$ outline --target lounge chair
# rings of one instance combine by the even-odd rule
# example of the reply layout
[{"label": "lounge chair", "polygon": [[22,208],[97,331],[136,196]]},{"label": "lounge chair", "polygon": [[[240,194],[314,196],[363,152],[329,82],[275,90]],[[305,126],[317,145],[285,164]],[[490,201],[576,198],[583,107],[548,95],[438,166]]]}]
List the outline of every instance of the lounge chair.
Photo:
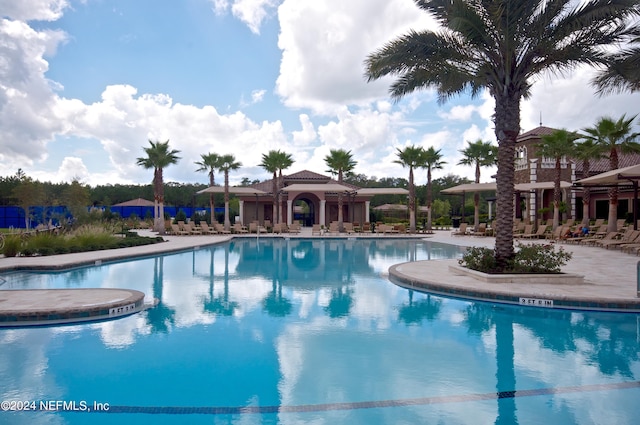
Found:
[{"label": "lounge chair", "polygon": [[226,230],[223,225],[217,222],[214,222],[213,225],[214,229],[220,234],[231,234],[231,232],[230,230]]},{"label": "lounge chair", "polygon": [[207,222],[201,221],[200,224],[200,228],[202,233],[207,235],[211,235],[219,233],[213,228],[211,226],[210,228]]},{"label": "lounge chair", "polygon": [[534,233],[530,233],[521,235],[522,238],[533,239],[537,239],[544,238],[548,225],[539,225],[537,231]]},{"label": "lounge chair", "polygon": [[460,223],[458,230],[453,232],[452,235],[457,236],[462,235],[466,235],[467,233],[467,223]]},{"label": "lounge chair", "polygon": [[353,226],[353,223],[348,222],[344,222],[343,225],[344,231],[348,234],[356,233]]},{"label": "lounge chair", "polygon": [[171,227],[171,233],[174,235],[189,235],[189,232],[185,230],[180,229],[180,227],[176,224],[172,224]]},{"label": "lounge chair", "polygon": [[562,236],[566,231],[566,228],[563,226],[558,226],[553,232],[547,235],[547,240],[557,241],[561,240]]},{"label": "lounge chair", "polygon": [[334,221],[330,223],[329,228],[327,233],[332,234],[338,234],[340,233],[338,224],[339,223]]},{"label": "lounge chair", "polygon": [[266,233],[266,229],[265,229],[262,227],[256,222],[253,222],[249,223],[249,233]]},{"label": "lounge chair", "polygon": [[240,234],[245,234],[249,232],[247,228],[243,225],[240,223],[235,223],[231,229],[233,233]]},{"label": "lounge chair", "polygon": [[599,244],[610,240],[614,240],[621,235],[617,232],[610,232],[605,235],[605,236],[601,238],[585,239],[585,240],[581,242],[581,244],[594,246],[599,245]]},{"label": "lounge chair", "polygon": [[371,224],[372,223],[366,222],[363,225],[362,230],[361,228],[361,233],[372,233]]},{"label": "lounge chair", "polygon": [[299,222],[294,222],[289,226],[288,227],[288,232],[291,233],[297,234],[301,232],[301,226]]},{"label": "lounge chair", "polygon": [[525,225],[525,227],[522,233],[518,233],[513,235],[514,238],[523,238],[527,236],[525,235],[529,235],[532,234],[533,229],[533,225],[527,224],[529,225]]},{"label": "lounge chair", "polygon": [[320,224],[313,224],[311,233],[313,237],[314,236],[322,236],[322,228]]},{"label": "lounge chair", "polygon": [[598,245],[607,249],[611,247],[615,247],[619,245],[630,244],[635,243],[640,235],[640,231],[634,230],[628,230],[618,239],[614,239],[602,242],[598,244]]},{"label": "lounge chair", "polygon": [[478,226],[478,230],[476,231],[472,231],[470,234],[473,236],[485,236],[486,234],[487,224],[485,223],[480,223]]}]

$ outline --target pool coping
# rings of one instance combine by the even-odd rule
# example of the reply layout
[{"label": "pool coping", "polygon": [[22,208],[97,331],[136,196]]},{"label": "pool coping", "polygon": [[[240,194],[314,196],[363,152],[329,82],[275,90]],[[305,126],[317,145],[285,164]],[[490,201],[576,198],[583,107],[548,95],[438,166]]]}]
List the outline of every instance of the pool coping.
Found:
[{"label": "pool coping", "polygon": [[145,294],[138,290],[115,288],[65,288],[55,289],[0,290],[0,328],[68,324],[73,323],[109,320],[124,317],[141,311],[148,307],[144,302]]},{"label": "pool coping", "polygon": [[[482,301],[541,308],[636,313],[640,312],[640,298],[631,298],[611,296],[594,296],[559,293],[557,283],[540,281],[533,283],[524,279],[515,283],[512,281],[495,283],[483,282],[471,274],[457,275],[451,271],[451,267],[455,268],[456,260],[425,260],[396,264],[389,268],[389,280],[398,286],[423,292],[476,301]],[[588,282],[567,284],[573,292],[581,287],[586,288],[593,284]],[[445,278],[455,275],[456,283],[444,282]]]}]

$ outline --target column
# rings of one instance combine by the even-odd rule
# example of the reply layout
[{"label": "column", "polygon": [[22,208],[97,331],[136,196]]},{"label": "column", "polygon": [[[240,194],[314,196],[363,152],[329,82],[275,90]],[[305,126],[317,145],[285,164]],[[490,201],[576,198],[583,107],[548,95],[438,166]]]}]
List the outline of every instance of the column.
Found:
[{"label": "column", "polygon": [[293,200],[287,200],[287,225],[291,225],[293,220]]},{"label": "column", "polygon": [[326,200],[322,199],[321,201],[320,199],[320,213],[319,224],[324,225],[326,225]]},{"label": "column", "polygon": [[240,223],[244,225],[244,202],[243,200],[239,200],[239,211]]},{"label": "column", "polygon": [[364,222],[369,222],[370,210],[370,201],[366,200],[368,201],[365,201],[365,211]]}]

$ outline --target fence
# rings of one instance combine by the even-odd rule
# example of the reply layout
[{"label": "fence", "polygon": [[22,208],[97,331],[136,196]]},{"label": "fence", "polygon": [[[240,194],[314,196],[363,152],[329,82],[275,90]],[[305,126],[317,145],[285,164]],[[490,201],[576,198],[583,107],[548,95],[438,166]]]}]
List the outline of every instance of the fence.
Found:
[{"label": "fence", "polygon": [[[65,206],[45,207],[40,206],[30,207],[30,227],[34,227],[41,223],[51,223],[55,225],[73,218]],[[24,210],[20,207],[14,206],[0,206],[0,228],[25,228],[26,226]],[[149,217],[153,217],[153,207],[127,206],[123,207],[110,207],[111,212],[124,218],[128,218],[134,215],[142,219]],[[179,210],[183,210],[188,218],[196,215],[206,215],[210,212],[210,208],[185,207],[164,206],[164,212],[174,218]],[[224,208],[218,207],[213,209],[215,214],[224,214]]]}]

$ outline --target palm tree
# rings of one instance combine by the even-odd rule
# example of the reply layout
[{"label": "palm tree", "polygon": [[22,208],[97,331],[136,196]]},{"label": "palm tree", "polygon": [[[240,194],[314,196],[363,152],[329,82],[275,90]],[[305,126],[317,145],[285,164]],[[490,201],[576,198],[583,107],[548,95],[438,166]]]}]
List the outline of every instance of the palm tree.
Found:
[{"label": "palm tree", "polygon": [[424,163],[425,152],[423,148],[412,145],[406,147],[402,150],[398,148],[396,153],[399,159],[393,162],[409,168],[409,198],[408,202],[409,214],[409,225],[411,233],[415,233],[416,229],[416,197],[414,181],[414,169],[423,165]]},{"label": "palm tree", "polygon": [[284,183],[282,171],[288,168],[292,165],[294,161],[292,155],[284,152],[278,151],[278,160],[277,160],[279,176],[278,177],[278,222],[281,223],[283,222],[282,206],[281,197],[282,196],[281,192]]},{"label": "palm tree", "polygon": [[[492,166],[496,164],[497,160],[497,147],[488,142],[483,142],[480,138],[475,142],[467,142],[468,146],[464,149],[460,151],[465,157],[457,164],[464,165],[475,166],[475,183],[480,183],[480,168],[486,166]],[[474,192],[474,230],[478,232],[479,220],[479,192]]]},{"label": "palm tree", "polygon": [[414,0],[419,8],[430,14],[440,24],[437,32],[429,30],[412,31],[388,43],[377,51],[369,55],[365,63],[369,82],[390,75],[398,77],[389,89],[393,98],[398,99],[421,88],[436,88],[440,102],[466,92],[476,96],[487,89],[495,101],[494,125],[498,143],[496,260],[501,268],[505,268],[514,254],[513,234],[515,141],[520,131],[520,101],[529,95],[534,78],[549,71],[566,71],[583,64],[591,65],[606,64],[608,60],[607,51],[615,51],[618,42],[626,40],[630,20],[640,14],[640,6],[636,0],[593,0],[586,2],[576,2],[572,0],[521,1],[503,0],[487,1],[473,0]]},{"label": "palm tree", "polygon": [[149,141],[150,147],[143,148],[147,156],[137,158],[137,164],[147,169],[154,168],[154,174],[153,182],[154,190],[154,230],[161,234],[165,234],[164,213],[164,194],[163,169],[172,164],[176,164],[180,158],[176,155],[181,151],[169,149],[169,139],[165,143]]},{"label": "palm tree", "polygon": [[224,197],[225,211],[224,226],[225,230],[229,230],[231,225],[230,226],[229,211],[229,172],[232,170],[236,170],[242,165],[240,162],[236,162],[234,155],[230,154],[220,156],[220,161],[218,167],[219,171],[224,173]]},{"label": "palm tree", "polygon": [[[632,123],[636,116],[627,119],[626,115],[622,115],[617,121],[609,117],[604,117],[600,118],[594,127],[582,129],[585,134],[581,137],[587,140],[591,140],[609,152],[609,167],[611,171],[619,168],[618,150],[623,153],[640,152],[640,143],[635,141],[640,135],[638,132],[632,132]],[[618,231],[616,224],[617,218],[618,194],[618,188],[614,186],[609,189],[608,232]]]},{"label": "palm tree", "polygon": [[[585,139],[585,140],[575,145],[575,149],[572,155],[576,160],[582,161],[582,174],[583,178],[589,177],[590,169],[590,160],[603,158],[603,150],[602,146],[597,144],[591,139]],[[590,186],[584,186],[583,189],[582,203],[583,209],[583,214],[582,225],[588,225],[590,218],[589,214],[590,198]]]},{"label": "palm tree", "polygon": [[263,154],[260,166],[269,172],[273,173],[272,194],[273,192],[273,211],[274,223],[282,223],[282,217],[280,201],[280,192],[282,184],[282,170],[288,168],[294,163],[291,155],[279,150],[271,150],[267,154]]},{"label": "palm tree", "polygon": [[574,142],[578,137],[576,133],[570,132],[564,129],[554,131],[550,134],[542,136],[542,142],[536,146],[538,156],[546,158],[553,158],[555,161],[554,186],[554,202],[553,223],[552,227],[554,231],[560,225],[560,215],[559,211],[561,199],[561,185],[562,159],[566,158],[574,152]]},{"label": "palm tree", "polygon": [[432,202],[432,170],[437,169],[442,169],[446,161],[441,161],[442,155],[439,149],[437,150],[433,147],[429,147],[425,152],[423,156],[424,161],[422,167],[427,169],[426,205],[427,207],[427,230],[431,232],[432,226],[432,214],[431,210]]},{"label": "palm tree", "polygon": [[259,165],[267,171],[273,174],[272,179],[272,197],[273,201],[272,210],[272,215],[275,223],[279,222],[276,220],[277,214],[278,190],[277,171],[278,173],[278,155],[279,151],[271,150],[266,154],[262,154],[262,161]]},{"label": "palm tree", "polygon": [[[336,150],[330,150],[330,154],[324,158],[326,164],[329,168],[328,173],[337,174],[339,184],[343,184],[343,173],[350,173],[356,166],[357,162],[353,160],[351,152],[341,149]],[[338,221],[339,231],[343,232],[343,192],[338,192]]]},{"label": "palm tree", "polygon": [[[209,180],[209,186],[212,187],[215,185],[215,170],[219,168],[220,156],[214,153],[209,153],[207,154],[201,154],[202,161],[196,161],[195,164],[201,166],[195,171],[202,172],[208,172]],[[213,223],[215,215],[214,214],[214,193],[210,192],[210,199],[211,223]]]},{"label": "palm tree", "polygon": [[640,91],[640,35],[636,34],[634,39],[631,41],[632,47],[620,53],[617,52],[613,54],[610,62],[607,67],[593,82],[601,94],[625,92],[635,92]]}]

